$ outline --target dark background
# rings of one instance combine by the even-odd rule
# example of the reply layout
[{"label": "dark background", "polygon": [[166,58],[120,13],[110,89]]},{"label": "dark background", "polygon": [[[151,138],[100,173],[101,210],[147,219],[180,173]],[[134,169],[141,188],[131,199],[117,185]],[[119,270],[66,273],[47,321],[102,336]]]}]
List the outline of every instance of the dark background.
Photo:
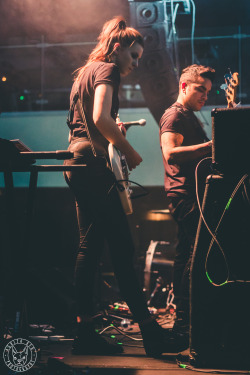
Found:
[{"label": "dark background", "polygon": [[[73,71],[83,64],[94,45],[103,23],[115,15],[123,14],[130,24],[138,17],[136,8],[142,4],[158,6],[159,2],[147,1],[106,0],[73,0],[69,1],[61,0],[14,0],[10,1],[0,0],[0,112],[40,110],[64,110],[68,108],[68,98],[71,85]],[[225,104],[224,93],[220,88],[228,68],[241,74],[241,82],[238,93],[238,100],[245,104],[249,103],[249,35],[250,4],[248,0],[231,1],[225,0],[194,0],[196,7],[194,52],[194,63],[209,65],[216,69],[217,77],[207,104],[214,105]],[[131,85],[134,90],[132,97],[121,96],[121,107],[138,107],[149,106],[153,98],[150,88],[150,75],[155,81],[163,79],[170,80],[170,88],[166,86],[159,96],[165,96],[165,107],[177,91],[177,80],[167,71],[162,71],[156,66],[149,74],[141,64],[138,75],[132,75],[123,80],[121,94],[126,91],[126,85]],[[177,52],[178,64],[171,48],[167,43],[161,45],[157,60],[163,58],[164,62],[174,70],[177,66],[179,70],[192,63],[190,38],[192,25],[192,5],[190,14],[183,13],[183,2],[179,0],[179,8],[176,19],[177,43]],[[146,24],[148,30],[155,28],[162,33],[161,14],[158,14],[153,24]],[[141,80],[149,85],[142,87],[142,92],[134,87]],[[150,108],[158,121],[157,111],[163,108]],[[6,77],[7,81],[2,81],[2,77]],[[151,59],[156,53],[152,51]],[[151,51],[145,51],[145,55]]]}]

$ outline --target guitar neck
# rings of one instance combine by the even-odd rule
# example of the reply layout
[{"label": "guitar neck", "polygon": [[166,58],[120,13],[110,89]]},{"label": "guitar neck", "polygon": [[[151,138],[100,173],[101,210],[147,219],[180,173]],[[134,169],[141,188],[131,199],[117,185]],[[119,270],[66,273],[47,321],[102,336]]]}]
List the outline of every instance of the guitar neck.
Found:
[{"label": "guitar neck", "polygon": [[236,101],[236,95],[237,87],[239,84],[239,75],[236,71],[235,73],[231,74],[232,73],[225,75],[226,88],[225,89],[226,97],[228,105],[227,107],[230,108],[235,108],[236,106],[235,99]]}]

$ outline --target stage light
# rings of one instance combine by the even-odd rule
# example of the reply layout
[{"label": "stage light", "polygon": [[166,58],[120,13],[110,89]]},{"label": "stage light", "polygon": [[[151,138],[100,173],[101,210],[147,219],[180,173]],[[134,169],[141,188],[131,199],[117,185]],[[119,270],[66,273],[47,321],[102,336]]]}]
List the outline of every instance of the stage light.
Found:
[{"label": "stage light", "polygon": [[6,82],[7,81],[7,77],[5,76],[2,77],[2,82]]},{"label": "stage light", "polygon": [[22,94],[19,98],[21,102],[22,101],[25,99],[23,95]]}]

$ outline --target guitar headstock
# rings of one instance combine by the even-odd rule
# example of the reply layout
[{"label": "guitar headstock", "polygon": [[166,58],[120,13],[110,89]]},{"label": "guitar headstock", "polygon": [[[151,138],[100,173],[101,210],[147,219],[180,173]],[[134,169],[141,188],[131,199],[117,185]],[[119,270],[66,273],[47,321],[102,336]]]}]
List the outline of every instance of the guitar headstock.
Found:
[{"label": "guitar headstock", "polygon": [[225,80],[225,84],[221,86],[225,91],[227,101],[228,105],[228,108],[232,108],[236,107],[236,102],[235,104],[237,87],[239,84],[239,74],[236,72],[232,74],[230,70],[229,73],[224,76]]}]

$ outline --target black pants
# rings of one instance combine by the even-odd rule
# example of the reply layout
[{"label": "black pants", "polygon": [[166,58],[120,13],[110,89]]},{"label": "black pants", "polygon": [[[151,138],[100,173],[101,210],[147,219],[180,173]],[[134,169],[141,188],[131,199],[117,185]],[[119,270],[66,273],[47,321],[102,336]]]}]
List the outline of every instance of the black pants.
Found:
[{"label": "black pants", "polygon": [[75,196],[78,222],[79,226],[80,242],[76,263],[75,276],[75,281],[76,295],[79,315],[92,315],[94,310],[93,299],[95,279],[101,253],[106,241],[110,253],[115,273],[122,297],[127,303],[134,317],[137,321],[141,321],[150,317],[150,316],[133,264],[134,247],[126,215],[123,210],[119,196],[115,184],[115,179],[113,174],[109,168],[94,162],[82,171],[67,172],[66,179]]},{"label": "black pants", "polygon": [[178,244],[176,248],[176,252],[174,264],[174,277],[173,282],[175,299],[177,307],[177,317],[185,326],[189,321],[189,298],[190,276],[190,269],[195,239],[200,215],[196,199],[195,197],[184,197],[180,198],[171,198],[171,202],[169,206],[171,213],[178,225]]}]

